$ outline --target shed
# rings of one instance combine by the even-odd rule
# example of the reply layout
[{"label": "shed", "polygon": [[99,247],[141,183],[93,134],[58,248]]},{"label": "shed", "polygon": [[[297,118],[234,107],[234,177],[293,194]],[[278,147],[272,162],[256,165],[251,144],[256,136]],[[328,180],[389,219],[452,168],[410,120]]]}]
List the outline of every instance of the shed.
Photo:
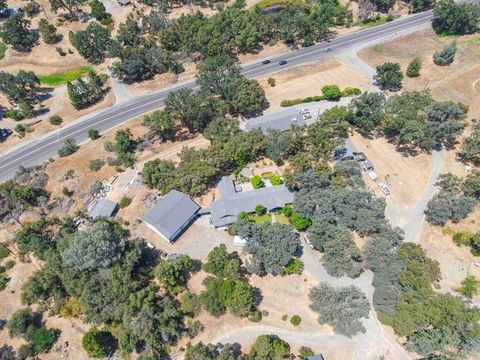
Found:
[{"label": "shed", "polygon": [[152,230],[170,243],[174,241],[194,220],[200,207],[188,196],[176,190],[172,190],[163,197],[143,218],[144,223]]},{"label": "shed", "polygon": [[117,203],[104,198],[100,198],[97,202],[90,210],[89,212],[89,216],[94,220],[101,217],[114,217],[116,213],[118,210],[118,205]]},{"label": "shed", "polygon": [[325,360],[323,356],[320,354],[318,355],[308,356],[303,359],[305,360]]}]

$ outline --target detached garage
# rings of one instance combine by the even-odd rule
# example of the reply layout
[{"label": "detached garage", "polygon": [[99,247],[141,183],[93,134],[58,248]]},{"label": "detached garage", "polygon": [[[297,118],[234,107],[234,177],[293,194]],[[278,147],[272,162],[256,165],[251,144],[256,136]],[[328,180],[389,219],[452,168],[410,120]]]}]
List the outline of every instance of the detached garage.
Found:
[{"label": "detached garage", "polygon": [[171,244],[195,219],[198,211],[200,207],[186,195],[176,190],[172,190],[167,194],[143,217],[143,221],[148,227]]}]

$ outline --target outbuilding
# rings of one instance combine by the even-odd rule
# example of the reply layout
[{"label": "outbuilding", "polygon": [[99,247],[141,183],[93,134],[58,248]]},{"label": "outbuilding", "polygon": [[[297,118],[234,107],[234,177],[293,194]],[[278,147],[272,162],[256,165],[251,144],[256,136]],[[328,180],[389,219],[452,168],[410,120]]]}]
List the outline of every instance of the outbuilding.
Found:
[{"label": "outbuilding", "polygon": [[171,243],[194,221],[200,208],[190,197],[176,190],[173,190],[168,193],[148,212],[143,216],[143,221],[148,227],[167,241]]},{"label": "outbuilding", "polygon": [[90,209],[89,214],[89,216],[94,220],[101,217],[108,217],[113,218],[118,210],[118,205],[117,203],[107,199],[103,198],[102,198],[97,201],[97,203]]}]

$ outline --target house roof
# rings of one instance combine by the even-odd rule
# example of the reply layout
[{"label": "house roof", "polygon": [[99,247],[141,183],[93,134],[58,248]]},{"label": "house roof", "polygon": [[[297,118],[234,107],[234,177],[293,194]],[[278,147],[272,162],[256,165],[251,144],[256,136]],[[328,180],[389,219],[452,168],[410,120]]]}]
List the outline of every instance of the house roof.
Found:
[{"label": "house roof", "polygon": [[353,159],[356,153],[357,153],[356,149],[350,139],[346,139],[345,143],[334,150],[334,155],[333,155],[336,160],[346,160]]},{"label": "house roof", "polygon": [[111,217],[115,212],[117,210],[118,204],[107,199],[102,198],[97,201],[97,202],[89,212],[90,218],[91,216],[93,220],[99,217]]},{"label": "house roof", "polygon": [[191,218],[196,214],[200,207],[186,195],[176,190],[173,190],[168,193],[148,212],[143,216],[143,221],[154,227],[157,231],[170,241],[174,240],[178,233]]},{"label": "house roof", "polygon": [[219,200],[211,204],[210,209],[212,224],[216,227],[221,227],[231,224],[236,221],[237,215],[241,212],[253,212],[258,204],[265,206],[267,210],[271,210],[282,207],[286,204],[292,203],[296,194],[284,185],[266,187],[249,191],[239,192],[232,192],[232,188],[235,189],[234,182],[226,177],[223,177],[219,185],[221,196]]},{"label": "house roof", "polygon": [[305,126],[306,123],[303,117],[297,110],[292,108],[279,112],[269,114],[254,118],[248,120],[245,128],[248,131],[253,129],[260,128],[265,135],[269,128],[284,131],[290,129],[293,124],[300,126]]}]

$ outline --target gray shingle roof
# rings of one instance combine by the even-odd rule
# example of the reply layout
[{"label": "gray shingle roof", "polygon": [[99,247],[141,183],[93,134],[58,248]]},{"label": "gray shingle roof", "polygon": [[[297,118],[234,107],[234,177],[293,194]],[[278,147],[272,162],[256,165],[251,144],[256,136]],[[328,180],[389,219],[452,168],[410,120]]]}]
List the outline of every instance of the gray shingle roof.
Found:
[{"label": "gray shingle roof", "polygon": [[[234,185],[233,181],[224,176],[219,184],[221,199],[211,204],[210,209],[212,224],[216,227],[222,227],[234,223],[239,212],[251,212],[255,211],[255,206],[260,204],[271,210],[282,207],[286,204],[292,203],[296,194],[291,191],[284,185],[273,186],[244,192],[231,192],[232,186],[234,190]],[[231,184],[231,188],[226,186],[227,182]]]},{"label": "gray shingle roof", "polygon": [[111,217],[116,212],[118,205],[116,202],[113,202],[107,199],[102,198],[98,200],[98,201],[90,211],[89,214],[94,220],[99,217]]},{"label": "gray shingle roof", "polygon": [[167,194],[148,212],[143,216],[143,221],[153,227],[169,241],[173,241],[180,232],[183,229],[187,222],[191,221],[192,217],[196,214],[200,207],[186,195],[176,190],[172,190]]},{"label": "gray shingle roof", "polygon": [[306,123],[303,117],[297,110],[292,108],[283,111],[265,115],[260,117],[254,118],[248,120],[245,128],[248,131],[256,128],[260,128],[265,135],[268,128],[284,131],[290,129],[293,124],[300,126],[305,126]]},{"label": "gray shingle roof", "polygon": [[344,145],[340,146],[334,150],[334,158],[337,160],[352,160],[357,152],[357,151],[350,139],[346,139]]}]

